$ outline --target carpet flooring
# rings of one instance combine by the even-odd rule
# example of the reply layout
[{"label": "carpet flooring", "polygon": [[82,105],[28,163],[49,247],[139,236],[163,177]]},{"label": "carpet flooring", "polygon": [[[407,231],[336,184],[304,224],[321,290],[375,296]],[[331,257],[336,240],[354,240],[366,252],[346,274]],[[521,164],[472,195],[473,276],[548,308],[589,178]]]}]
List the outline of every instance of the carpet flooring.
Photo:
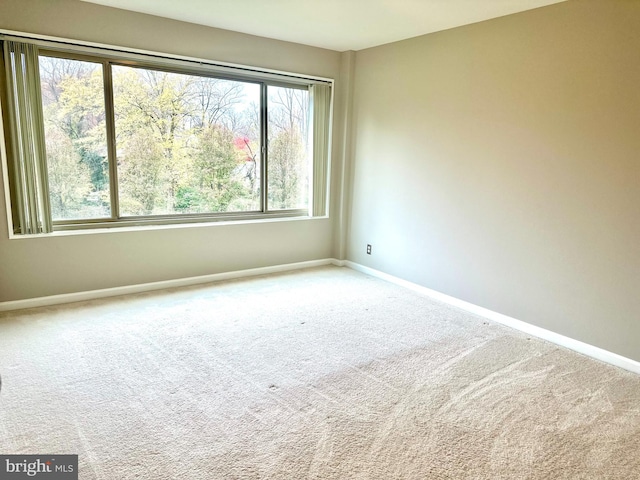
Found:
[{"label": "carpet flooring", "polygon": [[391,284],[345,268],[325,267],[194,287],[0,314],[0,454],[79,454],[80,479],[590,479],[640,479],[640,377],[488,321]]}]

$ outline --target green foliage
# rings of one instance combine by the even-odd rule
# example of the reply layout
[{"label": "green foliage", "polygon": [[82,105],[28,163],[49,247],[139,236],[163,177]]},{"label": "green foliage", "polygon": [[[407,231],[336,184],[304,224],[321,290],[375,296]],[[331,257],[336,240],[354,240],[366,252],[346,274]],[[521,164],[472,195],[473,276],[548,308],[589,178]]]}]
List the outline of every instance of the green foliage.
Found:
[{"label": "green foliage", "polygon": [[73,147],[71,139],[63,132],[55,128],[50,128],[46,130],[47,142],[47,157],[50,197],[52,217],[56,219],[81,218],[83,209],[84,201],[91,190],[90,172],[87,166],[82,163],[80,156]]},{"label": "green foliage", "polygon": [[67,134],[72,140],[82,140],[84,144],[96,145],[104,142],[104,100],[102,74],[101,70],[95,69],[91,74],[76,78],[69,76],[62,79],[58,86],[60,94],[55,116],[57,120],[56,122]]},{"label": "green foliage", "polygon": [[[226,113],[230,113],[233,102],[228,96],[216,94],[216,86],[223,88],[220,81],[208,82],[192,77],[162,72],[116,67],[114,73],[116,104],[116,127],[123,153],[120,168],[121,195],[133,215],[167,213],[201,213],[226,211],[231,201],[250,194],[248,187],[236,179],[240,156],[234,144],[234,133],[221,125],[205,123],[207,119],[221,119],[225,113],[221,102],[203,102],[203,96],[220,97],[226,102]],[[139,134],[142,130],[145,136],[145,148]],[[227,94],[238,89],[234,86],[225,90]],[[212,110],[208,114],[202,108]]]},{"label": "green foliage", "polygon": [[[103,85],[101,65],[71,60],[54,59],[43,57],[41,64],[46,141],[50,176],[50,195],[54,218],[73,218],[104,217],[109,215],[109,178],[106,154],[106,139]],[[75,171],[75,178],[70,178]]]},{"label": "green foliage", "polygon": [[242,155],[234,145],[233,133],[222,127],[212,126],[202,130],[198,136],[198,148],[195,156],[198,182],[210,211],[221,212],[227,211],[230,203],[237,197],[248,196],[249,192],[244,190],[243,186],[234,174],[243,161]]},{"label": "green foliage", "polygon": [[[119,212],[125,216],[258,210],[260,205],[259,87],[251,84],[123,66],[112,66],[113,78]],[[110,216],[110,189],[102,68],[101,64],[43,57],[41,66],[47,147],[51,180],[51,199],[56,218]],[[302,129],[306,128],[305,91],[279,88],[279,102],[272,116],[275,122],[270,140],[269,167],[270,208],[297,208],[306,200],[301,193],[306,187],[307,177]]]},{"label": "green foliage", "polygon": [[306,200],[302,195],[302,187],[307,178],[306,165],[304,161],[304,145],[300,133],[295,129],[282,131],[270,141],[269,158],[269,203],[272,209],[286,209],[299,208],[306,204]]},{"label": "green foliage", "polygon": [[108,175],[108,161],[106,157],[98,153],[94,150],[91,150],[80,146],[79,153],[81,158],[81,162],[87,166],[90,170],[92,189],[99,191],[108,188],[108,184],[109,180]]},{"label": "green foliage", "polygon": [[176,199],[174,206],[174,209],[182,213],[190,213],[206,211],[206,200],[203,196],[201,190],[197,188],[189,186],[181,186],[177,188]]},{"label": "green foliage", "polygon": [[162,181],[164,158],[160,147],[147,132],[141,131],[127,140],[124,154],[119,164],[119,180],[121,203],[121,214],[126,215],[151,215],[158,202],[163,196]]},{"label": "green foliage", "polygon": [[279,87],[268,87],[268,97],[269,123],[268,200],[270,209],[293,209],[306,207],[308,203],[308,190],[309,166],[306,148],[308,109],[308,92],[304,90]]}]

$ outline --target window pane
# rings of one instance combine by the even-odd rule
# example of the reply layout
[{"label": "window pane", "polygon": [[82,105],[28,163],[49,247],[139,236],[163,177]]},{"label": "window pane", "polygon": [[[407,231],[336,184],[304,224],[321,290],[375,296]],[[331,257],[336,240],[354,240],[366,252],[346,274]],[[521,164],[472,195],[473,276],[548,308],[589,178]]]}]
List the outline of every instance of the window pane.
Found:
[{"label": "window pane", "polygon": [[260,88],[258,84],[167,72],[127,66],[113,66],[115,120],[120,214],[126,216],[255,211],[260,210],[260,135],[259,118]]},{"label": "window pane", "polygon": [[103,79],[102,64],[90,62],[41,56],[39,61],[49,182],[49,191],[53,220],[100,218],[110,217],[109,171],[107,151]]},{"label": "window pane", "polygon": [[275,210],[307,208],[309,203],[309,187],[310,157],[308,143],[308,116],[309,94],[308,90],[269,86],[268,91],[268,209]]}]

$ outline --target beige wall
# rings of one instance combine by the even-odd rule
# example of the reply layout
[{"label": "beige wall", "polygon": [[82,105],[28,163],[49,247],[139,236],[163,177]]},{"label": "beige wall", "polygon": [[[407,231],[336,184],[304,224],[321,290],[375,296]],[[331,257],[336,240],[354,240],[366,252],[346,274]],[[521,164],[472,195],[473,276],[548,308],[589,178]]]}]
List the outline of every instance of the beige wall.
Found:
[{"label": "beige wall", "polygon": [[[154,229],[132,232],[115,232],[73,236],[9,240],[5,215],[4,192],[0,191],[0,301],[5,301],[193,276],[331,257],[335,243],[333,219],[321,219],[238,225],[214,224],[210,226],[169,229]],[[0,28],[5,29],[202,58],[333,78],[339,78],[341,59],[338,52],[278,41],[113,9],[74,0],[1,0],[0,5]],[[340,170],[340,155],[334,155],[334,169]]]},{"label": "beige wall", "polygon": [[[640,361],[640,53],[640,2],[635,0],[572,1],[359,52],[356,57],[353,203],[348,246],[348,259]],[[373,244],[373,256],[365,255],[365,244]]]}]

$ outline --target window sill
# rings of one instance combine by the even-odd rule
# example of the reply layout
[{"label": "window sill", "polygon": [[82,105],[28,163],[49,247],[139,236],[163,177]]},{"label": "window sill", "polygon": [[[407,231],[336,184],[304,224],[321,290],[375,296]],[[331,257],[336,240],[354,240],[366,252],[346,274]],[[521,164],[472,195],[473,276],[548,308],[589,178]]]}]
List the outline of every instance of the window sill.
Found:
[{"label": "window sill", "polygon": [[50,238],[72,236],[107,234],[133,232],[170,230],[196,228],[216,228],[243,225],[269,224],[285,222],[301,222],[323,220],[327,220],[329,216],[319,216],[315,217],[307,216],[296,216],[294,217],[285,217],[257,218],[237,220],[222,221],[166,224],[146,225],[135,225],[130,226],[119,224],[110,227],[75,229],[77,230],[60,230],[49,233],[41,234],[34,234],[22,235],[9,233],[9,240],[24,240],[38,238]]}]

